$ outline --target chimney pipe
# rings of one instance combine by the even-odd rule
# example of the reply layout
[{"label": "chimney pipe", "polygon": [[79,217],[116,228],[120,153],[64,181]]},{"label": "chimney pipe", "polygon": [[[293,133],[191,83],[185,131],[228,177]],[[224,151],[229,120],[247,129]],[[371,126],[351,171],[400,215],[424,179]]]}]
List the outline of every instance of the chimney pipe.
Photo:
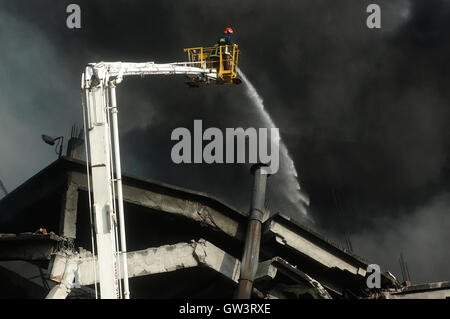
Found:
[{"label": "chimney pipe", "polygon": [[263,219],[266,188],[267,179],[269,170],[267,165],[257,164],[252,166],[251,171],[254,177],[252,190],[250,211],[245,245],[241,264],[239,286],[236,295],[236,299],[250,299],[254,280],[258,266],[259,260],[259,255],[261,236],[261,230]]}]

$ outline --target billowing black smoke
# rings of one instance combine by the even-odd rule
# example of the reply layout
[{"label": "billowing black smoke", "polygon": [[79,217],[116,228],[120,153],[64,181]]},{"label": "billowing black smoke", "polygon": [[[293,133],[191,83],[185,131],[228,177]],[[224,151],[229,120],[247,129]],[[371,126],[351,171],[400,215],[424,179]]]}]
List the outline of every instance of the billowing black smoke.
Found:
[{"label": "billowing black smoke", "polygon": [[[356,252],[397,271],[396,257],[402,251],[408,262],[413,281],[448,280],[449,257],[429,247],[448,247],[449,239],[439,227],[449,223],[448,208],[450,129],[450,80],[450,8],[448,1],[378,0],[382,13],[382,30],[370,30],[365,25],[367,5],[374,1],[225,1],[78,1],[82,11],[82,29],[70,30],[65,27],[65,7],[73,1],[12,1],[1,1],[0,38],[2,42],[0,76],[1,176],[7,186],[18,184],[50,160],[49,151],[45,146],[22,148],[23,143],[44,133],[61,134],[67,132],[70,124],[81,121],[79,90],[80,75],[85,63],[100,61],[143,61],[172,62],[185,60],[182,49],[186,47],[213,44],[225,26],[232,26],[242,51],[241,67],[262,96],[295,162],[302,187],[312,200],[309,212],[318,229],[340,240],[349,235]],[[126,172],[210,193],[243,210],[248,208],[251,178],[247,166],[226,165],[172,164],[170,157],[172,130],[177,127],[193,128],[193,119],[202,119],[205,127],[259,127],[264,123],[241,86],[188,89],[181,78],[125,79],[118,90],[123,164]],[[283,181],[273,175],[270,184],[269,207],[299,218],[300,214],[277,189]],[[35,159],[31,169],[22,173],[26,163],[17,163],[17,157],[30,158],[31,152]],[[434,272],[426,265],[440,265]]]}]

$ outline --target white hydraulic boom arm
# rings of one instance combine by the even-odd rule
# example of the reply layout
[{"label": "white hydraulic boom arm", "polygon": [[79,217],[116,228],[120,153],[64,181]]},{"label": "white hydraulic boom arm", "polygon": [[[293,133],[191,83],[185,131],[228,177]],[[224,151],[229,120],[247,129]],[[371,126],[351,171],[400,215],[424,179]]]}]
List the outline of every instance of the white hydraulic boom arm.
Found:
[{"label": "white hydraulic boom arm", "polygon": [[[84,125],[86,136],[86,154],[88,169],[88,179],[90,174],[93,178],[87,182],[93,195],[93,200],[90,204],[93,217],[98,266],[94,271],[100,284],[100,298],[105,299],[130,298],[126,250],[125,221],[124,217],[119,140],[116,97],[116,85],[120,83],[125,75],[184,75],[206,83],[217,79],[217,70],[206,68],[205,62],[157,64],[153,62],[139,63],[109,62],[101,62],[88,64],[82,76],[81,86],[85,103],[83,103]],[[124,281],[122,290],[121,277]]]}]

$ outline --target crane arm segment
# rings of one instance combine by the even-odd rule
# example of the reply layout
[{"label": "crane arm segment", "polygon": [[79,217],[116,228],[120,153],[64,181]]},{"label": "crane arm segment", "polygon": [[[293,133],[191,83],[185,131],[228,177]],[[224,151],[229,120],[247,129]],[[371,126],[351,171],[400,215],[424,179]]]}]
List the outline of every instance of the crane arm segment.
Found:
[{"label": "crane arm segment", "polygon": [[114,81],[115,85],[122,81],[123,76],[136,75],[172,75],[179,74],[189,76],[198,76],[213,80],[217,79],[217,70],[206,68],[205,62],[185,62],[175,63],[157,64],[153,62],[136,63],[124,62],[101,62],[97,63],[91,63],[86,66],[86,69],[84,81],[81,88],[88,88],[93,86],[97,86],[100,82],[105,82]]},{"label": "crane arm segment", "polygon": [[[89,182],[89,189],[92,185],[93,202],[91,206],[96,240],[101,298],[113,299],[122,297],[119,272],[123,274],[123,297],[130,298],[126,254],[126,245],[122,188],[119,141],[116,96],[116,85],[120,83],[124,76],[135,75],[174,75],[181,74],[204,83],[217,80],[217,70],[208,68],[204,61],[192,61],[183,63],[156,64],[152,62],[137,63],[119,62],[107,62],[91,63],[86,66],[85,71],[82,75],[81,85],[86,103],[84,107],[85,115],[85,126],[88,149],[86,162],[92,178]],[[118,263],[119,257],[123,259],[122,263]],[[120,242],[116,236],[120,234]],[[124,266],[120,270],[120,264]]]}]

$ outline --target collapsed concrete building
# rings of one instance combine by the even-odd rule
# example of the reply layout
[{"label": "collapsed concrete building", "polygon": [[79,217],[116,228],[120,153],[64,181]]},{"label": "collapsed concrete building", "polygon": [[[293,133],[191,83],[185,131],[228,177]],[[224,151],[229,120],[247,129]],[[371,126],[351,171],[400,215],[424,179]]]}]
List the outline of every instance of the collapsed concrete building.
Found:
[{"label": "collapsed concrete building", "polygon": [[[127,256],[132,298],[232,298],[237,287],[247,226],[247,215],[208,195],[124,174],[123,178],[128,250]],[[77,153],[60,158],[28,180],[0,201],[0,298],[95,298],[95,257],[89,249],[92,245],[86,165]],[[366,282],[369,262],[342,248],[310,229],[281,213],[267,215],[263,221],[259,262],[251,298],[445,298],[450,296],[450,282],[414,286],[400,283],[390,272],[381,272],[380,289],[369,289]],[[67,272],[71,267],[75,267],[76,272]],[[53,287],[60,287],[56,296]]]}]

